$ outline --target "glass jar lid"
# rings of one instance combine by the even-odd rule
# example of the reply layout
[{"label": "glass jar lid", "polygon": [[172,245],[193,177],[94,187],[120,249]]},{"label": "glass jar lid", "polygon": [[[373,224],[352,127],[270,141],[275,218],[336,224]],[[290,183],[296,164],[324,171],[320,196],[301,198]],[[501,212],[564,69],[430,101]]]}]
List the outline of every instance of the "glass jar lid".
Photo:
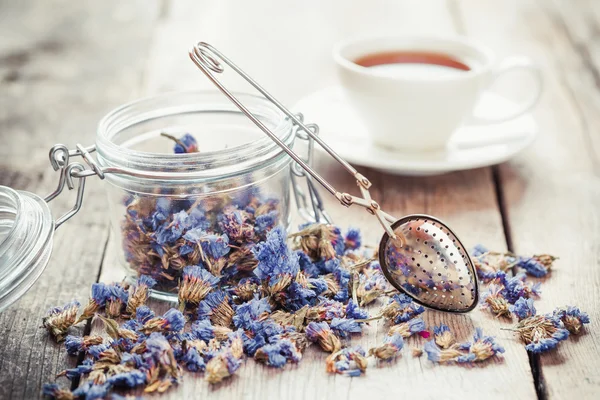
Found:
[{"label": "glass jar lid", "polygon": [[48,204],[40,197],[32,193],[24,191],[17,191],[4,186],[0,186],[0,312],[22,296],[34,283],[39,277],[47,265],[52,251],[53,237],[55,226]]},{"label": "glass jar lid", "polygon": [[[126,104],[110,112],[100,121],[96,137],[96,147],[99,166],[103,168],[126,168],[135,173],[135,177],[120,175],[117,179],[152,180],[154,173],[187,175],[193,181],[211,182],[250,172],[283,159],[289,162],[281,148],[266,136],[233,104],[219,93],[214,91],[190,91],[169,93],[146,98]],[[262,123],[274,132],[276,136],[288,146],[293,146],[294,132],[292,123],[278,108],[263,98],[248,94],[238,94]],[[163,136],[180,137],[184,134],[191,135],[198,144],[199,151],[182,154],[172,154],[173,143]]]}]

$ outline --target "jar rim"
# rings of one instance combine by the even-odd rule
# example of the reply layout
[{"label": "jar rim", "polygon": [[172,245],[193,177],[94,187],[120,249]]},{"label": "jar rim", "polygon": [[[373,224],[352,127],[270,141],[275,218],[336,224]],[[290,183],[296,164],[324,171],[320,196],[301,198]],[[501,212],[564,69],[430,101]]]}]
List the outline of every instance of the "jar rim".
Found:
[{"label": "jar rim", "polygon": [[[193,91],[176,91],[142,98],[122,105],[112,110],[101,119],[98,125],[96,137],[96,145],[99,163],[104,167],[119,167],[143,173],[160,171],[164,175],[181,175],[183,170],[190,179],[215,177],[240,173],[257,168],[261,165],[279,159],[284,152],[279,146],[266,135],[255,141],[249,141],[227,149],[178,154],[158,153],[136,150],[116,143],[112,140],[120,132],[140,122],[194,112],[229,112],[243,114],[233,103],[219,92],[212,90],[197,90]],[[250,93],[233,93],[252,113],[259,114],[272,125],[272,132],[289,147],[293,146],[295,131],[291,120],[274,104],[265,98]]]}]

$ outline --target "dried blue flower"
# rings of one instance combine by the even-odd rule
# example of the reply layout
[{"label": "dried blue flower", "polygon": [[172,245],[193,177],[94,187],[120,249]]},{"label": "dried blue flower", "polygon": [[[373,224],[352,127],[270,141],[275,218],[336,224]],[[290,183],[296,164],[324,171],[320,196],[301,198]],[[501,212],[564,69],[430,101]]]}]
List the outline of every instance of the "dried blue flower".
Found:
[{"label": "dried blue flower", "polygon": [[510,305],[510,311],[517,316],[519,320],[522,320],[530,317],[536,315],[536,310],[534,306],[534,302],[532,298],[528,299],[521,297],[516,301],[514,305]]},{"label": "dried blue flower", "polygon": [[208,382],[212,384],[218,383],[234,374],[239,368],[241,364],[241,359],[243,355],[243,346],[241,334],[236,332],[230,335],[230,339],[224,348],[207,362],[205,377]]},{"label": "dried blue flower", "polygon": [[435,343],[442,348],[446,349],[452,346],[456,341],[455,337],[447,325],[443,324],[438,325],[440,326],[434,326],[433,330]]},{"label": "dried blue flower", "polygon": [[255,222],[254,230],[259,236],[263,237],[271,230],[276,226],[279,218],[279,214],[277,210],[273,210],[265,214],[260,215],[256,217]]},{"label": "dried blue flower", "polygon": [[178,309],[171,308],[161,317],[155,317],[147,321],[140,330],[142,332],[145,334],[149,334],[153,332],[162,332],[175,333],[180,332],[183,328],[185,324],[185,319],[182,313]]},{"label": "dried blue flower", "polygon": [[406,322],[405,322],[391,326],[388,331],[388,335],[391,336],[399,334],[404,338],[407,338],[416,333],[418,333],[427,330],[423,319],[419,318],[413,318]]},{"label": "dried blue flower", "polygon": [[302,354],[291,340],[283,338],[284,339],[278,339],[273,342],[262,347],[257,350],[254,355],[255,360],[276,368],[281,368],[289,362],[297,363],[301,360]]},{"label": "dried blue flower", "polygon": [[341,348],[341,344],[340,340],[334,333],[327,322],[310,322],[307,326],[305,330],[306,335],[309,340],[313,342],[317,342],[324,351],[333,353],[339,351]]},{"label": "dried blue flower", "polygon": [[156,280],[149,276],[145,275],[141,275],[138,279],[136,284],[131,294],[128,298],[125,312],[132,317],[135,317],[136,309],[144,305],[148,298],[149,290],[157,284]]},{"label": "dried blue flower", "polygon": [[75,355],[81,351],[86,351],[90,346],[94,345],[103,344],[103,338],[99,336],[86,336],[82,337],[70,335],[65,337],[65,346],[69,355]]},{"label": "dried blue flower", "polygon": [[299,271],[299,264],[297,254],[291,252],[286,243],[286,233],[283,227],[277,227],[268,233],[266,241],[258,243],[253,250],[253,252],[259,263],[253,273],[261,280],[266,282],[271,293],[276,293],[282,291],[288,286]]},{"label": "dried blue flower", "polygon": [[144,305],[137,308],[135,313],[137,322],[141,323],[142,324],[146,323],[147,321],[155,317],[155,313],[148,307]]},{"label": "dried blue flower", "polygon": [[523,268],[526,272],[528,274],[539,278],[547,275],[548,271],[547,267],[543,265],[540,261],[533,257],[529,257],[525,258],[520,258],[517,264],[518,267]]},{"label": "dried blue flower", "polygon": [[79,378],[83,375],[89,374],[93,368],[93,363],[91,359],[87,359],[82,362],[82,364],[70,369],[67,369],[59,373],[57,376],[64,376],[68,379],[71,380]]},{"label": "dried blue flower", "polygon": [[58,384],[52,383],[47,383],[43,385],[42,392],[43,396],[51,399],[60,400],[71,400],[75,399],[75,398],[71,391],[67,389],[61,389]]},{"label": "dried blue flower", "polygon": [[87,353],[93,357],[95,359],[99,359],[101,354],[106,351],[110,349],[110,345],[104,343],[97,345],[93,345],[89,347]]},{"label": "dried blue flower", "polygon": [[180,285],[178,295],[179,299],[180,309],[183,310],[186,304],[198,305],[206,296],[218,283],[219,279],[200,266],[188,266],[183,269],[183,279]]},{"label": "dried blue flower", "polygon": [[359,323],[353,319],[339,318],[335,318],[331,321],[330,326],[331,328],[339,337],[344,338],[348,337],[352,333],[359,333],[363,331]]},{"label": "dried blue flower", "polygon": [[115,283],[108,286],[108,295],[106,299],[105,311],[107,316],[110,318],[116,318],[120,316],[122,308],[127,304],[128,300],[128,293],[119,283]]},{"label": "dried blue flower", "polygon": [[308,287],[313,290],[314,294],[318,296],[324,293],[328,288],[327,283],[324,279],[320,278],[308,278]]},{"label": "dried blue flower", "polygon": [[111,385],[116,387],[129,388],[134,388],[142,385],[146,383],[146,374],[139,370],[135,369],[127,372],[118,373],[107,378],[107,382]]},{"label": "dried blue flower", "polygon": [[456,345],[452,346],[447,349],[442,349],[436,344],[434,340],[426,342],[423,348],[429,360],[436,363],[445,363],[457,361],[457,358],[462,356],[465,354],[460,351]]},{"label": "dried blue flower", "polygon": [[200,302],[197,313],[198,319],[204,319],[209,318],[213,324],[227,327],[230,326],[235,312],[231,306],[229,296],[223,291],[218,291],[214,291],[208,294],[205,299]]},{"label": "dried blue flower", "polygon": [[185,366],[188,371],[195,372],[204,371],[206,366],[205,361],[198,350],[194,347],[189,347],[185,353],[182,360]]},{"label": "dried blue flower", "polygon": [[395,358],[400,352],[404,345],[404,341],[402,335],[397,334],[390,336],[386,336],[382,345],[377,347],[369,349],[369,355],[372,355],[378,359],[385,361],[389,361]]},{"label": "dried blue flower", "polygon": [[342,318],[346,316],[346,311],[343,303],[337,301],[324,298],[319,298],[319,303],[308,310],[307,317],[308,320],[317,321],[322,321],[326,320],[329,321],[335,318]]},{"label": "dried blue flower", "polygon": [[367,311],[366,310],[362,310],[354,300],[350,299],[347,304],[345,312],[346,318],[357,319],[367,319],[369,316]]},{"label": "dried blue flower", "polygon": [[522,341],[526,344],[525,349],[534,353],[544,352],[555,348],[560,341],[567,339],[569,335],[569,331],[563,327],[565,326],[560,319],[553,315],[535,315],[524,319],[519,322],[515,330],[519,335]]},{"label": "dried blue flower", "polygon": [[263,298],[261,299],[255,298],[247,302],[240,305],[236,308],[233,318],[233,322],[236,328],[241,328],[246,330],[252,328],[252,323],[270,313],[271,309],[268,298]]},{"label": "dried blue flower", "polygon": [[504,272],[498,272],[496,280],[500,282],[503,286],[502,295],[509,303],[513,304],[521,297],[528,298],[537,297],[541,294],[540,287],[540,283],[533,283],[527,280],[525,274],[521,273],[509,278]]},{"label": "dried blue flower", "polygon": [[174,154],[194,153],[199,151],[196,139],[189,133],[185,133],[182,137],[178,138],[166,133],[161,133],[162,137],[167,137],[175,142],[173,149]]},{"label": "dried blue flower", "polygon": [[481,299],[481,304],[482,308],[487,308],[494,314],[499,317],[503,316],[511,318],[511,314],[510,305],[506,298],[504,297],[507,292],[503,285],[490,284],[487,291],[482,294]]},{"label": "dried blue flower", "polygon": [[334,353],[327,357],[326,362],[326,371],[329,373],[341,374],[350,377],[357,377],[366,372],[368,362],[364,350],[359,346],[354,347],[348,347]]},{"label": "dried blue flower", "polygon": [[291,234],[290,237],[293,238],[297,248],[298,247],[311,258],[315,260],[324,259],[333,259],[338,255],[342,255],[345,249],[344,239],[340,232],[339,228],[333,225],[323,224],[309,224],[301,226],[299,232]]},{"label": "dried blue flower", "polygon": [[345,238],[344,237],[345,246],[345,250],[356,250],[360,248],[362,244],[362,240],[360,230],[354,228],[350,228],[347,232]]},{"label": "dried blue flower", "polygon": [[296,311],[307,305],[314,304],[317,294],[315,291],[309,288],[308,280],[305,280],[302,284],[297,280],[292,282],[285,291],[284,293],[280,293],[274,300],[282,304],[285,309],[292,311]]},{"label": "dried blue flower", "polygon": [[[504,348],[496,342],[494,337],[490,336],[485,336],[481,328],[477,328],[473,338],[473,342],[469,348],[469,352],[475,356],[468,359],[468,362],[477,362],[486,360],[505,352]],[[456,360],[459,362],[466,362],[466,359]]]},{"label": "dried blue flower", "polygon": [[76,323],[77,314],[79,310],[80,303],[75,300],[73,300],[61,307],[55,307],[49,310],[46,315],[42,320],[43,321],[43,325],[54,338],[59,342],[63,340],[69,328]]},{"label": "dried blue flower", "polygon": [[110,388],[110,384],[106,383],[97,385],[91,381],[87,381],[82,383],[79,387],[72,392],[75,398],[84,398],[87,400],[99,400],[104,399],[107,395]]},{"label": "dried blue flower", "polygon": [[408,296],[404,294],[397,294],[392,296],[388,304],[383,308],[382,313],[384,317],[392,320],[395,325],[409,320],[426,311],[423,307],[417,304]]},{"label": "dried blue flower", "polygon": [[201,244],[204,252],[210,257],[214,260],[216,260],[228,254],[230,250],[229,239],[227,235],[218,235],[210,234],[212,235],[207,235],[202,239]]},{"label": "dried blue flower", "polygon": [[558,308],[553,311],[553,316],[561,320],[567,330],[571,333],[576,335],[580,333],[582,328],[584,324],[590,324],[589,314],[582,312],[578,307],[568,306],[565,308]]},{"label": "dried blue flower", "polygon": [[150,367],[149,376],[152,376],[152,380],[148,382],[145,392],[151,392],[157,390],[161,392],[165,390],[174,382],[179,382],[181,376],[181,372],[176,360],[173,349],[167,339],[161,333],[155,332],[150,335],[146,341],[146,351],[144,355],[145,359],[150,363]]},{"label": "dried blue flower", "polygon": [[230,328],[223,326],[215,326],[207,319],[204,320],[196,321],[192,324],[191,328],[191,332],[195,338],[207,342],[214,338],[221,341],[226,339],[232,331]]}]

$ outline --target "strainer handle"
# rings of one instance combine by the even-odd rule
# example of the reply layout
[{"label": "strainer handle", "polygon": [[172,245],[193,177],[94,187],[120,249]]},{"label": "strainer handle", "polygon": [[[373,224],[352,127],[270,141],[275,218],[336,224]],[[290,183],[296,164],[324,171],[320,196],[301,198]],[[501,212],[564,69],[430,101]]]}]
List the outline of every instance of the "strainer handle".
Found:
[{"label": "strainer handle", "polygon": [[[392,238],[397,238],[389,224],[396,219],[381,210],[377,202],[372,199],[369,192],[371,182],[351,165],[343,159],[316,134],[316,124],[306,124],[276,99],[228,58],[210,44],[201,41],[189,50],[189,55],[191,59],[213,84],[243,113],[281,148],[304,170],[340,201],[342,205],[348,207],[354,203],[367,209],[371,214],[375,215],[382,226]],[[275,134],[268,128],[246,107],[214,76],[212,72],[219,74],[225,71],[221,62],[225,63],[278,108],[291,120],[293,124],[303,131],[318,144],[331,156],[343,166],[356,180],[362,196],[358,197],[338,191],[318,173],[311,168],[303,159],[290,148]]]}]

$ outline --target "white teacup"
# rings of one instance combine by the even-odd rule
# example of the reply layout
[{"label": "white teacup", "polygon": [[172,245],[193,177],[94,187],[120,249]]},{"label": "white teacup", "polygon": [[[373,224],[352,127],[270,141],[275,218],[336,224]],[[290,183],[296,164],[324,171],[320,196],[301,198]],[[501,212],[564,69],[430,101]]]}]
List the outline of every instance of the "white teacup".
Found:
[{"label": "white teacup", "polygon": [[[431,37],[383,36],[347,40],[335,46],[333,56],[338,68],[339,76],[351,103],[365,124],[374,143],[384,147],[402,150],[437,150],[445,147],[453,133],[463,124],[493,124],[513,119],[526,112],[537,103],[542,89],[542,79],[538,67],[527,57],[510,57],[497,64],[493,52],[488,48],[463,37],[443,38]],[[477,118],[472,114],[482,92],[488,88],[499,75],[517,69],[529,71],[534,81],[535,87],[531,94],[519,107],[508,114],[493,118]],[[355,62],[366,56],[392,52],[415,52],[445,55],[467,66],[469,70],[463,70],[426,64],[390,64],[367,67],[359,65]]]}]

